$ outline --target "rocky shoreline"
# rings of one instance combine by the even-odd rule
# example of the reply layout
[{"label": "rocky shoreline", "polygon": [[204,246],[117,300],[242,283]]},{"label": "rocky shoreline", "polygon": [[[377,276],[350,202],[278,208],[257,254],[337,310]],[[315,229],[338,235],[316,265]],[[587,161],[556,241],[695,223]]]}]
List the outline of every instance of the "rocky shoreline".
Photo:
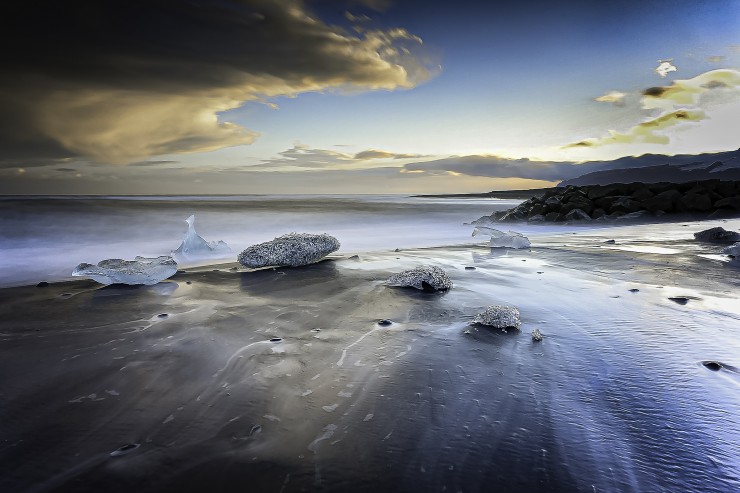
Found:
[{"label": "rocky shoreline", "polygon": [[649,220],[669,214],[689,214],[703,218],[714,219],[740,216],[740,181],[705,180],[682,183],[619,183],[607,185],[571,186],[547,190],[544,194],[533,197],[514,208],[485,216],[474,223],[489,221],[500,222],[554,222],[628,220]]}]

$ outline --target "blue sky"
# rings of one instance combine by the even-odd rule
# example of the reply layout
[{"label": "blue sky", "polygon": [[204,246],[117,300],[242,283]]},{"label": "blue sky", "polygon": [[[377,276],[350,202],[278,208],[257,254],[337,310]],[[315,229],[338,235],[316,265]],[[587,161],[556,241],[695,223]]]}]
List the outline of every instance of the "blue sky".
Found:
[{"label": "blue sky", "polygon": [[[49,144],[49,155],[5,156],[3,174],[23,190],[85,193],[86,188],[116,189],[123,193],[256,193],[314,193],[391,191],[400,192],[450,191],[459,192],[544,185],[538,181],[417,173],[403,173],[404,165],[427,160],[473,155],[575,162],[610,159],[649,152],[667,154],[721,151],[740,147],[740,140],[728,127],[740,122],[737,71],[740,66],[740,1],[543,2],[387,2],[374,0],[301,2],[287,0],[265,7],[264,0],[247,1],[248,10],[226,0],[212,3],[245,21],[224,23],[224,41],[199,39],[201,26],[188,21],[179,31],[176,21],[158,34],[156,15],[151,16],[152,34],[124,49],[128,58],[142,57],[130,66],[115,55],[121,40],[106,51],[74,54],[91,60],[76,78],[60,71],[60,83],[41,86],[28,99],[40,102],[25,112],[38,116],[26,135],[12,135],[14,145],[38,138]],[[676,120],[647,135],[639,124],[685,109],[693,111],[690,119]],[[275,19],[282,23],[258,36],[243,35],[244,25]],[[674,87],[682,92],[673,99],[642,94],[648,87]],[[197,45],[199,73],[176,62],[191,55]],[[174,68],[155,77],[135,73],[155,64]],[[120,69],[122,79],[104,79],[96,67]],[[385,158],[355,159],[365,150],[383,150]],[[153,2],[165,19],[172,2]],[[661,76],[655,71],[661,60],[674,69]],[[206,35],[224,18],[213,14]],[[342,42],[330,47],[334,30],[341,33]],[[150,181],[167,176],[161,192]],[[22,64],[20,79],[35,80]],[[611,92],[611,103],[594,100]],[[322,41],[314,51],[311,44],[320,34]],[[219,81],[233,77],[236,82],[229,86]],[[69,51],[81,49],[71,38]],[[54,98],[65,87],[64,101]]]}]

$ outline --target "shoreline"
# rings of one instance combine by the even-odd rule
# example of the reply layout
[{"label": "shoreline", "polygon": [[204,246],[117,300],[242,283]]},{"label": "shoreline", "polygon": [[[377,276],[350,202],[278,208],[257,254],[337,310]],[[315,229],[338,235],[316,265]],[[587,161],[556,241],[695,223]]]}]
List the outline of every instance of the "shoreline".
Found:
[{"label": "shoreline", "polygon": [[[736,302],[737,270],[712,255],[716,248],[687,239],[688,230],[647,238],[643,226],[539,236],[530,250],[493,250],[482,244],[364,253],[357,259],[342,256],[304,267],[233,271],[231,263],[188,268],[156,286],[103,286],[87,280],[0,290],[0,384],[4,398],[0,406],[5,441],[16,446],[0,448],[0,458],[10,472],[0,482],[7,491],[65,491],[81,485],[96,491],[237,491],[247,481],[267,491],[315,489],[342,491],[349,483],[359,492],[447,489],[480,490],[494,481],[504,489],[568,492],[608,489],[614,480],[651,492],[661,485],[675,491],[728,491],[740,483],[735,461],[740,435],[740,416],[727,411],[740,404],[736,328],[740,313]],[[429,293],[385,286],[389,274],[421,264],[437,265],[449,274],[455,286],[447,293]],[[469,325],[474,315],[490,304],[511,304],[522,313],[522,329],[504,332]],[[703,460],[711,451],[713,468],[676,468],[677,464]],[[128,444],[137,446],[121,457],[109,454]],[[722,363],[717,372],[701,366],[707,359]],[[545,337],[535,344],[529,333],[537,327]],[[393,321],[387,328],[375,323],[382,318]],[[685,296],[685,306],[669,300]]]}]

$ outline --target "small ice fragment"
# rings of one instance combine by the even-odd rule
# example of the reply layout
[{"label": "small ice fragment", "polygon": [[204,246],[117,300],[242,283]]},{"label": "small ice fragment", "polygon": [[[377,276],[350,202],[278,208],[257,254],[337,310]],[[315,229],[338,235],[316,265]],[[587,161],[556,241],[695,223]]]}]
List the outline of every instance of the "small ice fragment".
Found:
[{"label": "small ice fragment", "polygon": [[721,243],[740,242],[740,233],[732,231],[728,231],[721,227],[714,227],[694,234],[695,240],[706,242]]},{"label": "small ice fragment", "polygon": [[733,257],[740,257],[740,241],[733,244],[722,249],[721,253]]},{"label": "small ice fragment", "polygon": [[114,390],[106,390],[104,391],[110,395],[114,396],[118,396],[120,395],[119,392],[118,392]]},{"label": "small ice fragment", "polygon": [[337,396],[347,398],[352,397],[352,392],[342,391],[340,391],[337,395]]},{"label": "small ice fragment", "polygon": [[519,311],[516,307],[504,305],[493,305],[487,307],[485,311],[476,315],[472,323],[504,329],[509,328],[514,328],[519,329],[521,324]]},{"label": "small ice fragment", "polygon": [[232,252],[229,246],[223,241],[215,241],[209,242],[197,234],[194,227],[195,215],[192,215],[185,220],[189,226],[181,244],[176,250],[172,251],[172,256],[179,260],[183,260],[205,258],[221,257]]},{"label": "small ice fragment", "polygon": [[110,456],[115,457],[122,456],[127,454],[140,447],[140,443],[133,443],[131,444],[127,444],[120,447],[114,451],[109,454]]},{"label": "small ice fragment", "polygon": [[338,406],[338,404],[331,404],[333,405],[323,406],[322,405],[322,409],[325,411],[330,413],[334,411]]},{"label": "small ice fragment", "polygon": [[451,289],[453,285],[449,277],[441,268],[434,266],[420,266],[413,269],[408,270],[392,275],[387,282],[390,286],[405,287],[412,287],[420,290],[431,291],[442,291]]},{"label": "small ice fragment", "polygon": [[365,422],[369,421],[373,418],[374,414],[373,413],[369,413],[363,418],[363,422]]},{"label": "small ice fragment", "polygon": [[175,415],[171,414],[163,421],[163,424],[166,424],[174,420],[174,416]]},{"label": "small ice fragment", "polygon": [[505,232],[492,228],[484,226],[478,226],[473,229],[472,237],[481,234],[490,236],[489,246],[493,248],[508,248],[521,249],[528,248],[532,245],[527,237],[519,233],[512,231]]},{"label": "small ice fragment", "polygon": [[264,418],[269,420],[272,421],[281,421],[279,417],[273,415],[267,414],[263,416]]},{"label": "small ice fragment", "polygon": [[104,284],[152,285],[156,284],[174,275],[177,270],[177,263],[169,256],[162,256],[155,258],[146,258],[137,256],[135,260],[109,259],[99,262],[97,266],[86,263],[79,264],[72,272],[72,276],[79,277],[87,277]]},{"label": "small ice fragment", "polygon": [[539,329],[535,328],[531,333],[533,341],[535,342],[539,342],[543,340],[543,336]]},{"label": "small ice fragment", "polygon": [[333,424],[330,424],[323,428],[324,433],[311,442],[308,446],[308,451],[316,452],[317,446],[321,441],[331,438],[334,434],[337,428],[337,426]]}]

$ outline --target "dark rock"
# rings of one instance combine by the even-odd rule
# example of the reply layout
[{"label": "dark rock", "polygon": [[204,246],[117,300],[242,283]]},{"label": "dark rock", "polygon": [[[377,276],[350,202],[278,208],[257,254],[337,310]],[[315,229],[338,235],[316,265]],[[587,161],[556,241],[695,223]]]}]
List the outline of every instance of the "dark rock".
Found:
[{"label": "dark rock", "polygon": [[633,289],[629,289],[629,292],[635,293],[639,292],[639,289],[635,288],[631,288]]},{"label": "dark rock", "polygon": [[599,186],[595,186],[591,188],[588,192],[587,197],[592,200],[604,197],[626,195],[627,190],[625,184],[610,184],[612,185]]},{"label": "dark rock", "polygon": [[728,231],[721,227],[714,227],[694,234],[695,239],[699,241],[717,243],[730,243],[740,241],[740,233],[732,231]]},{"label": "dark rock", "polygon": [[682,194],[678,191],[674,189],[671,189],[658,194],[651,199],[648,199],[643,202],[645,208],[651,211],[660,210],[666,212],[670,212],[674,211],[676,203],[682,198]]},{"label": "dark rock", "polygon": [[539,222],[543,222],[546,220],[544,215],[539,214],[537,215],[531,216],[528,220],[528,222],[532,222],[535,223]]},{"label": "dark rock", "polygon": [[630,213],[640,211],[645,207],[639,202],[628,197],[622,197],[617,200],[611,205],[610,212],[619,212]]},{"label": "dark rock", "polygon": [[49,285],[49,283],[45,281],[41,281],[35,286],[40,287],[48,287]]},{"label": "dark rock", "polygon": [[606,211],[610,210],[613,203],[618,200],[624,197],[620,196],[614,196],[612,197],[604,197],[594,200],[595,207],[604,209]]},{"label": "dark rock", "polygon": [[689,299],[688,297],[682,297],[678,296],[680,297],[669,297],[668,299],[676,303],[681,305],[685,305],[688,303]]},{"label": "dark rock", "polygon": [[476,268],[472,266],[467,266],[466,265],[465,270],[475,270]]},{"label": "dark rock", "polygon": [[595,208],[591,215],[592,219],[598,219],[603,217],[607,215],[604,209],[600,208]]},{"label": "dark rock", "polygon": [[544,216],[546,221],[554,222],[560,215],[558,212],[550,212]]},{"label": "dark rock", "polygon": [[730,197],[734,197],[736,195],[736,191],[735,182],[729,181],[720,181],[717,185],[715,189],[716,192],[726,198]]},{"label": "dark rock", "polygon": [[560,213],[567,214],[571,211],[576,209],[580,209],[586,213],[586,214],[590,214],[593,210],[594,206],[593,202],[585,197],[581,196],[574,196],[561,208]]},{"label": "dark rock", "polygon": [[643,201],[653,197],[654,193],[650,191],[648,187],[644,185],[639,187],[632,193],[631,198],[637,201]]},{"label": "dark rock", "polygon": [[610,239],[603,242],[606,244],[614,244],[617,242],[613,239]]},{"label": "dark rock", "polygon": [[[689,192],[682,197],[678,202],[677,207],[680,210],[691,212],[705,212],[712,209],[712,201],[709,196],[691,192]],[[725,201],[729,199],[721,199]]]},{"label": "dark rock", "polygon": [[387,319],[380,319],[382,320],[378,320],[377,323],[380,326],[388,326],[392,325],[393,322],[391,320]]},{"label": "dark rock", "polygon": [[565,215],[565,220],[570,221],[592,221],[591,217],[587,213],[580,209],[573,209]]},{"label": "dark rock", "polygon": [[132,444],[127,444],[120,447],[114,451],[110,453],[110,456],[115,457],[122,456],[127,454],[141,447],[139,443],[130,443]]},{"label": "dark rock", "polygon": [[729,197],[718,200],[714,203],[714,208],[729,208],[733,209],[740,210],[740,196],[736,196],[734,197]]},{"label": "dark rock", "polygon": [[158,315],[158,318],[162,319],[167,318],[168,318],[169,315],[166,313],[162,313]]},{"label": "dark rock", "polygon": [[562,206],[562,202],[561,202],[560,198],[553,196],[548,198],[547,198],[544,203],[547,206],[552,210],[555,208],[558,208]]},{"label": "dark rock", "polygon": [[712,361],[704,361],[703,360],[702,365],[708,369],[713,371],[717,371],[721,370],[723,366],[720,362]]},{"label": "dark rock", "polygon": [[274,343],[281,342],[282,342],[283,339],[279,337],[274,337],[269,340],[269,341]]}]

